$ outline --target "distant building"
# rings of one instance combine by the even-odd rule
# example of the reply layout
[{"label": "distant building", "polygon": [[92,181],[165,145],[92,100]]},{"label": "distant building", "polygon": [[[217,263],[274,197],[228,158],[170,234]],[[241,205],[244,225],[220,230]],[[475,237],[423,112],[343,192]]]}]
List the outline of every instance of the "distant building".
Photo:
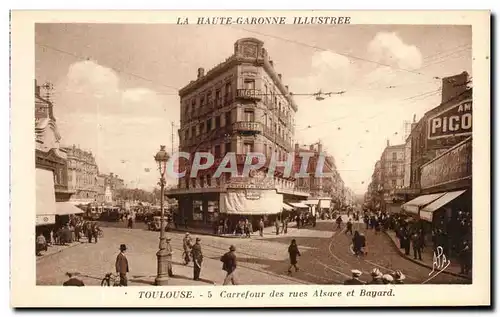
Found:
[{"label": "distant building", "polygon": [[74,145],[71,147],[66,147],[65,149],[67,153],[68,161],[67,169],[68,171],[68,179],[69,189],[75,191],[75,195],[72,196],[72,201],[78,202],[84,204],[93,202],[97,202],[98,194],[98,168],[94,157],[91,151],[86,151]]}]

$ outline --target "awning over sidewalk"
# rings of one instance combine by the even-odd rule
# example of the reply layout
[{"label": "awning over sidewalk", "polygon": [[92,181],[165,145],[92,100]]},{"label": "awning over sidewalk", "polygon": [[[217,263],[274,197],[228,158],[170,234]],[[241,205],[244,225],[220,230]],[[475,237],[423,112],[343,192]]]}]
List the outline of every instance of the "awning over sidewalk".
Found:
[{"label": "awning over sidewalk", "polygon": [[290,206],[284,203],[283,203],[282,207],[287,211],[290,211],[294,209]]},{"label": "awning over sidewalk", "polygon": [[61,215],[80,214],[85,212],[81,209],[68,202],[57,202],[56,205],[56,211],[57,215]]},{"label": "awning over sidewalk", "polygon": [[423,195],[418,197],[402,205],[402,208],[406,211],[418,215],[421,207],[427,205],[436,200],[445,194],[446,193],[437,193],[439,194],[435,194]]},{"label": "awning over sidewalk", "polygon": [[317,205],[319,202],[319,200],[305,200],[301,202],[304,204],[307,205]]},{"label": "awning over sidewalk", "polygon": [[293,207],[298,208],[308,208],[306,209],[310,208],[306,205],[302,203],[293,202],[295,203],[289,202],[291,203],[287,203]]},{"label": "awning over sidewalk", "polygon": [[433,212],[434,212],[452,201],[457,198],[465,192],[466,192],[466,190],[462,190],[460,191],[446,192],[444,195],[422,208],[420,214],[420,218],[430,222],[432,222],[432,218]]}]

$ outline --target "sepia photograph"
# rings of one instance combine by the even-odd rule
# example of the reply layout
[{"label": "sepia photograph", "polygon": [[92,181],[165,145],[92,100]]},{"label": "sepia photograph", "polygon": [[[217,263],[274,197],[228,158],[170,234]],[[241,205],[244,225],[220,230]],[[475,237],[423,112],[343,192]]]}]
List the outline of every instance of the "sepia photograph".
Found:
[{"label": "sepia photograph", "polygon": [[[223,287],[227,285],[250,286],[305,286],[350,285],[358,297],[394,296],[403,285],[470,285],[477,283],[475,252],[487,243],[475,241],[473,231],[489,229],[489,207],[473,211],[477,198],[473,189],[473,126],[484,122],[473,121],[473,110],[489,111],[489,104],[476,104],[478,75],[473,68],[476,55],[472,24],[358,24],[347,12],[279,17],[279,12],[252,19],[241,12],[229,12],[223,15],[200,12],[189,17],[177,12],[170,23],[120,23],[48,22],[34,24],[34,75],[30,92],[34,97],[34,128],[34,206],[32,226],[25,226],[24,235],[32,235],[33,251],[25,250],[27,260],[34,259],[36,287],[68,286],[136,289],[137,298],[179,300],[190,295],[175,286],[220,286],[215,293],[218,300],[239,299],[248,300],[268,298],[271,289]],[[336,290],[321,287],[309,292],[309,296],[334,298]],[[486,227],[473,226],[479,217],[487,217]],[[162,292],[144,291],[160,285]],[[379,289],[361,287],[379,285]]]}]

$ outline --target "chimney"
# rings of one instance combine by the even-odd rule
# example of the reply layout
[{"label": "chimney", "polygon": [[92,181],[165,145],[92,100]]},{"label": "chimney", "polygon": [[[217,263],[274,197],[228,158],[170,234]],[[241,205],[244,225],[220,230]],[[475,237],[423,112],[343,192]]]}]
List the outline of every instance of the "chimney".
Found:
[{"label": "chimney", "polygon": [[299,152],[299,144],[297,143],[295,143],[295,152]]},{"label": "chimney", "polygon": [[200,68],[202,67],[198,68],[198,75],[197,77],[198,79],[204,76],[204,68]]},{"label": "chimney", "polygon": [[468,83],[469,77],[468,73],[464,71],[460,74],[448,77],[442,79],[442,103],[447,102],[461,94],[468,89]]},{"label": "chimney", "polygon": [[274,65],[273,60],[269,60],[270,65],[273,67],[274,67]]},{"label": "chimney", "polygon": [[414,114],[413,117],[413,123],[416,123],[416,114]]},{"label": "chimney", "polygon": [[281,82],[282,79],[282,74],[278,74],[278,77]]},{"label": "chimney", "polygon": [[391,146],[390,145],[389,139],[387,139],[387,147]]}]

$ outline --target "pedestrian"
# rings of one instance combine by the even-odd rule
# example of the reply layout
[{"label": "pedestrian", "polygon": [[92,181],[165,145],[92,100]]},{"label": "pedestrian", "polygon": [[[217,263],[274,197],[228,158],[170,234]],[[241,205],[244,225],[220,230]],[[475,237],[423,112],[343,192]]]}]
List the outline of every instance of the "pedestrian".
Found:
[{"label": "pedestrian", "polygon": [[351,220],[350,217],[346,225],[346,229],[345,234],[349,233],[348,232],[352,235],[353,235],[352,229],[353,225]]},{"label": "pedestrian", "polygon": [[170,243],[171,239],[169,236],[167,239],[166,237],[166,248],[165,246],[167,264],[168,274],[169,277],[173,277],[174,276],[172,266],[172,257],[173,251],[172,247]]},{"label": "pedestrian", "polygon": [[340,214],[336,220],[337,225],[337,229],[341,229],[341,225],[343,221],[341,216]]},{"label": "pedestrian", "polygon": [[235,253],[236,249],[234,245],[230,245],[229,252],[225,253],[220,259],[220,261],[224,263],[223,264],[222,270],[226,271],[226,276],[224,280],[223,285],[227,285],[231,283],[233,285],[237,285],[236,279],[235,276],[235,271],[237,266],[237,262]]},{"label": "pedestrian", "polygon": [[291,275],[292,273],[292,267],[295,268],[295,272],[297,272],[300,270],[299,269],[297,265],[297,256],[301,256],[301,254],[299,250],[295,239],[292,239],[290,246],[288,248],[289,257],[290,261],[290,265],[288,269],[288,274]]},{"label": "pedestrian", "polygon": [[97,223],[95,222],[93,222],[92,225],[92,234],[94,238],[95,243],[97,243],[98,242],[99,228]]},{"label": "pedestrian", "polygon": [[133,229],[133,219],[131,214],[128,219],[128,226],[127,224],[128,229]]},{"label": "pedestrian", "polygon": [[200,243],[201,239],[200,238],[196,238],[196,242],[195,243],[191,249],[191,253],[193,260],[193,280],[197,281],[200,279],[201,267],[203,260],[203,256],[201,247]]},{"label": "pedestrian", "polygon": [[295,218],[296,222],[296,225],[297,229],[300,229],[300,218],[298,214]]},{"label": "pedestrian", "polygon": [[421,239],[419,233],[416,232],[412,235],[411,240],[413,249],[414,259],[417,259],[417,255],[418,256],[418,260],[422,261],[422,250]]},{"label": "pedestrian", "polygon": [[461,250],[459,252],[459,259],[461,271],[462,272],[459,273],[468,275],[471,269],[472,259],[472,254],[470,246],[468,241],[463,241]]},{"label": "pedestrian", "polygon": [[362,272],[358,270],[354,269],[355,270],[351,270],[352,276],[352,278],[348,279],[344,282],[344,285],[363,285],[366,283],[362,281],[358,278],[362,275]]},{"label": "pedestrian", "polygon": [[313,227],[316,227],[317,219],[315,214],[312,218],[312,223]]},{"label": "pedestrian", "polygon": [[288,224],[289,220],[287,216],[283,221],[282,226],[282,232],[283,234],[287,234]]},{"label": "pedestrian", "polygon": [[87,222],[86,225],[86,234],[88,239],[88,243],[92,243],[92,230],[90,222]]},{"label": "pedestrian", "polygon": [[127,286],[128,284],[127,278],[127,274],[129,271],[129,266],[127,257],[125,256],[125,252],[127,248],[125,244],[121,244],[120,247],[120,252],[117,256],[115,265],[116,271],[119,275],[120,279],[120,286]]},{"label": "pedestrian", "polygon": [[410,233],[406,230],[403,235],[404,247],[405,251],[405,255],[408,256],[410,255]]},{"label": "pedestrian", "polygon": [[187,265],[190,261],[190,256],[192,245],[192,240],[188,231],[186,234],[185,232],[185,236],[183,239],[184,260],[185,265]]},{"label": "pedestrian", "polygon": [[68,273],[65,274],[67,275],[69,279],[63,283],[63,286],[75,286],[80,287],[85,286],[83,282],[75,277],[73,277],[73,274],[68,272]]},{"label": "pedestrian", "polygon": [[393,283],[394,279],[392,276],[388,274],[384,274],[382,277],[383,284],[391,284]]},{"label": "pedestrian", "polygon": [[47,243],[45,238],[42,232],[40,232],[36,239],[36,254],[37,256],[41,256],[41,251],[47,251]]},{"label": "pedestrian", "polygon": [[264,223],[263,218],[261,218],[259,224],[259,233],[260,237],[263,237]]},{"label": "pedestrian", "polygon": [[280,224],[278,219],[275,220],[275,225],[276,235],[279,235],[280,229]]},{"label": "pedestrian", "polygon": [[384,284],[383,279],[383,275],[379,269],[378,268],[374,268],[371,273],[372,279],[368,284]]},{"label": "pedestrian", "polygon": [[406,277],[400,270],[396,270],[396,271],[392,273],[392,275],[394,278],[394,284],[404,284],[404,280]]},{"label": "pedestrian", "polygon": [[352,239],[353,250],[354,254],[358,256],[360,254],[361,254],[362,243],[360,235],[358,231],[356,230]]}]

